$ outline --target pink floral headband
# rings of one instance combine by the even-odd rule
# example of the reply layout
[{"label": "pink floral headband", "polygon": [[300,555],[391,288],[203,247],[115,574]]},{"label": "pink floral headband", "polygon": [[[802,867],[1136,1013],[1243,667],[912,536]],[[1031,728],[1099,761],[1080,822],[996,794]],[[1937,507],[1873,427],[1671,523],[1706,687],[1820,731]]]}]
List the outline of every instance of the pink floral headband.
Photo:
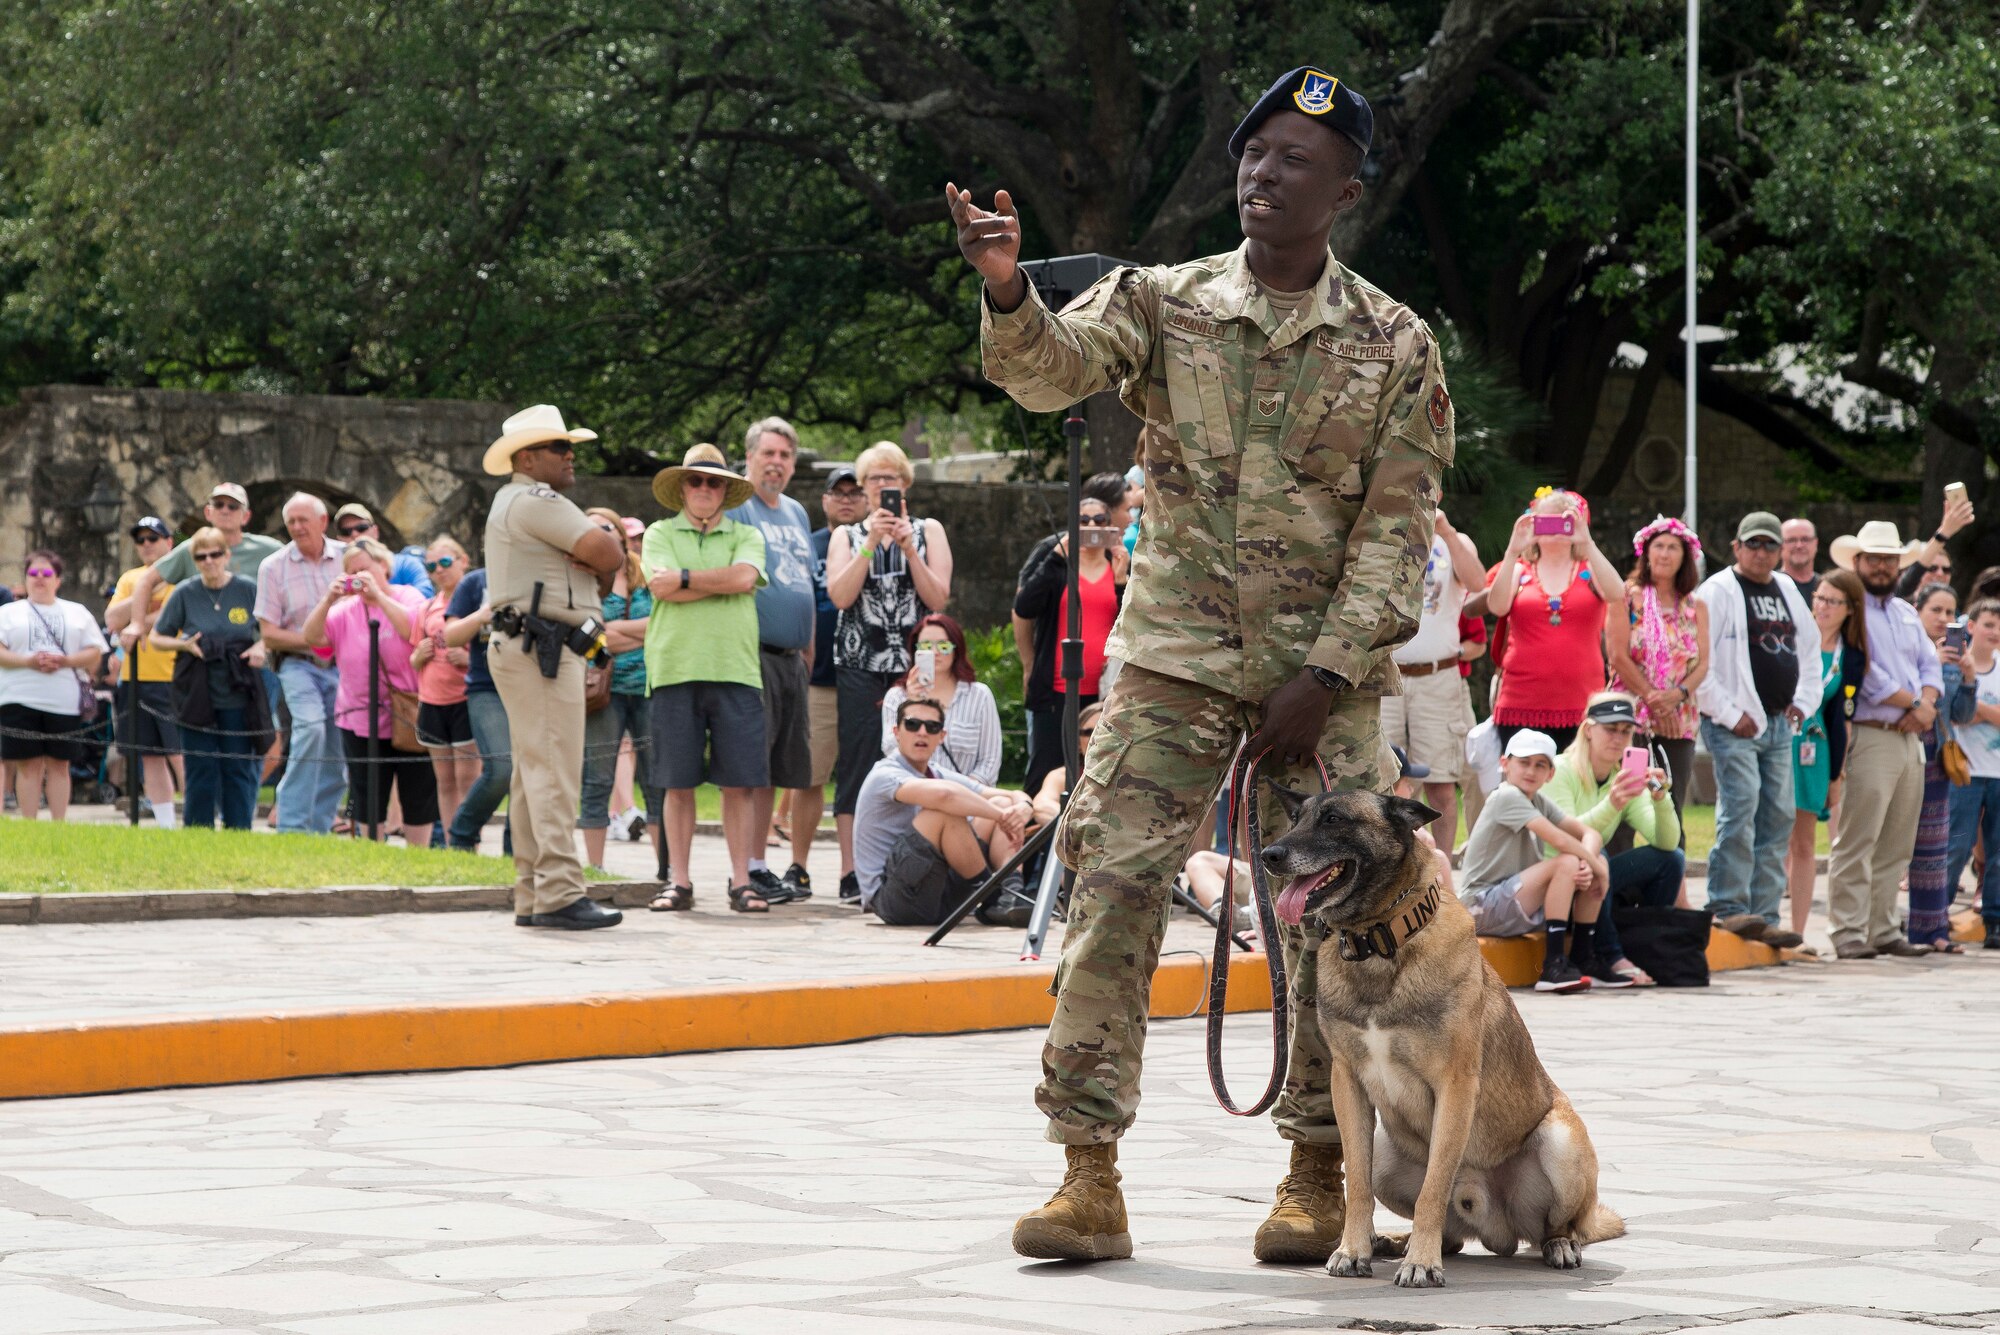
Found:
[{"label": "pink floral headband", "polygon": [[1643,557],[1650,542],[1654,537],[1664,534],[1669,534],[1683,540],[1692,556],[1699,558],[1703,552],[1699,538],[1680,519],[1657,515],[1655,520],[1639,530],[1634,539],[1634,550],[1636,555]]}]

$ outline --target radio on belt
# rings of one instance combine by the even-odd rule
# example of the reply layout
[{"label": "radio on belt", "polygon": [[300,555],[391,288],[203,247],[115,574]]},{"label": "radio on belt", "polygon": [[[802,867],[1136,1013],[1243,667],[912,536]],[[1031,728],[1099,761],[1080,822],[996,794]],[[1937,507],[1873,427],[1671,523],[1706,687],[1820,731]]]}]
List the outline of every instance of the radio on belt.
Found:
[{"label": "radio on belt", "polygon": [[501,608],[494,614],[493,625],[503,633],[521,636],[523,651],[535,653],[541,674],[546,678],[555,679],[560,669],[560,657],[565,648],[581,657],[591,666],[602,666],[610,660],[605,623],[592,614],[573,626],[538,616],[545,585],[538,581],[534,586],[530,607],[525,614],[512,607]]}]

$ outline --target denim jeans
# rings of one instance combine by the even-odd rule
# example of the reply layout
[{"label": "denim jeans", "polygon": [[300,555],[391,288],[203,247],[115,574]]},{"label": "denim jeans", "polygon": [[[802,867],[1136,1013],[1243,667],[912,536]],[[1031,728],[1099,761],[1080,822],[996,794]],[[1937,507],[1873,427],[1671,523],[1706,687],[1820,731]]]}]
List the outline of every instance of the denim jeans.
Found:
[{"label": "denim jeans", "polygon": [[247,710],[239,707],[214,709],[215,732],[183,725],[184,823],[189,828],[212,829],[219,807],[225,829],[248,830],[253,829],[262,757],[251,737],[240,735],[247,728]]},{"label": "denim jeans", "polygon": [[346,783],[345,762],[333,721],[338,680],[336,670],[300,655],[288,656],[277,673],[292,722],[289,758],[276,795],[281,832],[330,833]]},{"label": "denim jeans", "polygon": [[605,707],[585,718],[585,750],[578,829],[606,829],[621,739],[629,735],[633,740],[637,774],[641,782],[642,808],[650,820],[659,820],[659,805],[652,799],[657,790],[647,785],[650,742],[647,695],[613,693]]},{"label": "denim jeans", "polygon": [[1677,849],[1639,847],[1608,858],[1611,891],[1600,915],[1597,942],[1599,956],[1606,961],[1615,961],[1624,954],[1613,918],[1613,909],[1619,904],[1661,907],[1672,905],[1677,899],[1685,868],[1684,854]]},{"label": "denim jeans", "polygon": [[1758,736],[1745,739],[1705,717],[1701,723],[1701,738],[1712,756],[1717,795],[1715,843],[1709,859],[1708,907],[1716,919],[1750,913],[1776,925],[1785,883],[1785,856],[1794,819],[1792,725],[1783,715],[1771,718]]},{"label": "denim jeans", "polygon": [[491,690],[469,690],[465,698],[475,743],[482,761],[479,777],[461,801],[449,833],[450,847],[476,851],[482,828],[510,791],[512,771],[510,731],[507,716],[498,693]]},{"label": "denim jeans", "polygon": [[1950,797],[1950,831],[1946,885],[1955,893],[1977,836],[1984,836],[1985,864],[1980,886],[1982,920],[1989,929],[2000,925],[2000,778],[1975,777],[1967,786],[1951,788]]}]

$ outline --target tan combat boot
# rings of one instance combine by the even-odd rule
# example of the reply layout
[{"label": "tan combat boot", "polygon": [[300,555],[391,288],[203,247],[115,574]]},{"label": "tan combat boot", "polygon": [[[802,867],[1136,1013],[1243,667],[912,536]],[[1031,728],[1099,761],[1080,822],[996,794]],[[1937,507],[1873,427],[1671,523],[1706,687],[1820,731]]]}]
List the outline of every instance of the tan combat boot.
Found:
[{"label": "tan combat boot", "polygon": [[1024,1258],[1082,1261],[1127,1258],[1133,1255],[1126,1211],[1119,1185],[1115,1143],[1065,1146],[1068,1164],[1063,1182],[1046,1205],[1019,1218],[1013,1233],[1013,1249]]},{"label": "tan combat boot", "polygon": [[1345,1215],[1341,1148],[1337,1145],[1292,1144],[1289,1171],[1277,1188],[1274,1209],[1255,1233],[1254,1254],[1258,1261],[1276,1263],[1325,1263],[1337,1247],[1343,1230]]}]

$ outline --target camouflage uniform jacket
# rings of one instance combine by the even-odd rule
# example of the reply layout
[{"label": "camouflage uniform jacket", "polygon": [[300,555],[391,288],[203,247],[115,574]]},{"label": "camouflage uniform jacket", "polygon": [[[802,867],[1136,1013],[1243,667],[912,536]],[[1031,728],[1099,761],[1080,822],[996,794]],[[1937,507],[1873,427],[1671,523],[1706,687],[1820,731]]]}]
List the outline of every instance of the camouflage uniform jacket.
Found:
[{"label": "camouflage uniform jacket", "polygon": [[1416,630],[1442,471],[1454,456],[1452,411],[1435,338],[1420,319],[1333,259],[1308,299],[1284,323],[1249,270],[1246,248],[1174,267],[1120,268],[1053,316],[1031,287],[1020,308],[1002,315],[981,301],[984,374],[1026,408],[1051,411],[1113,386],[1141,420],[1146,484],[1141,529],[1125,599],[1107,651],[1131,663],[1250,700],[1260,700],[1311,663],[1373,693],[1396,692],[1401,681],[1387,653]]}]

